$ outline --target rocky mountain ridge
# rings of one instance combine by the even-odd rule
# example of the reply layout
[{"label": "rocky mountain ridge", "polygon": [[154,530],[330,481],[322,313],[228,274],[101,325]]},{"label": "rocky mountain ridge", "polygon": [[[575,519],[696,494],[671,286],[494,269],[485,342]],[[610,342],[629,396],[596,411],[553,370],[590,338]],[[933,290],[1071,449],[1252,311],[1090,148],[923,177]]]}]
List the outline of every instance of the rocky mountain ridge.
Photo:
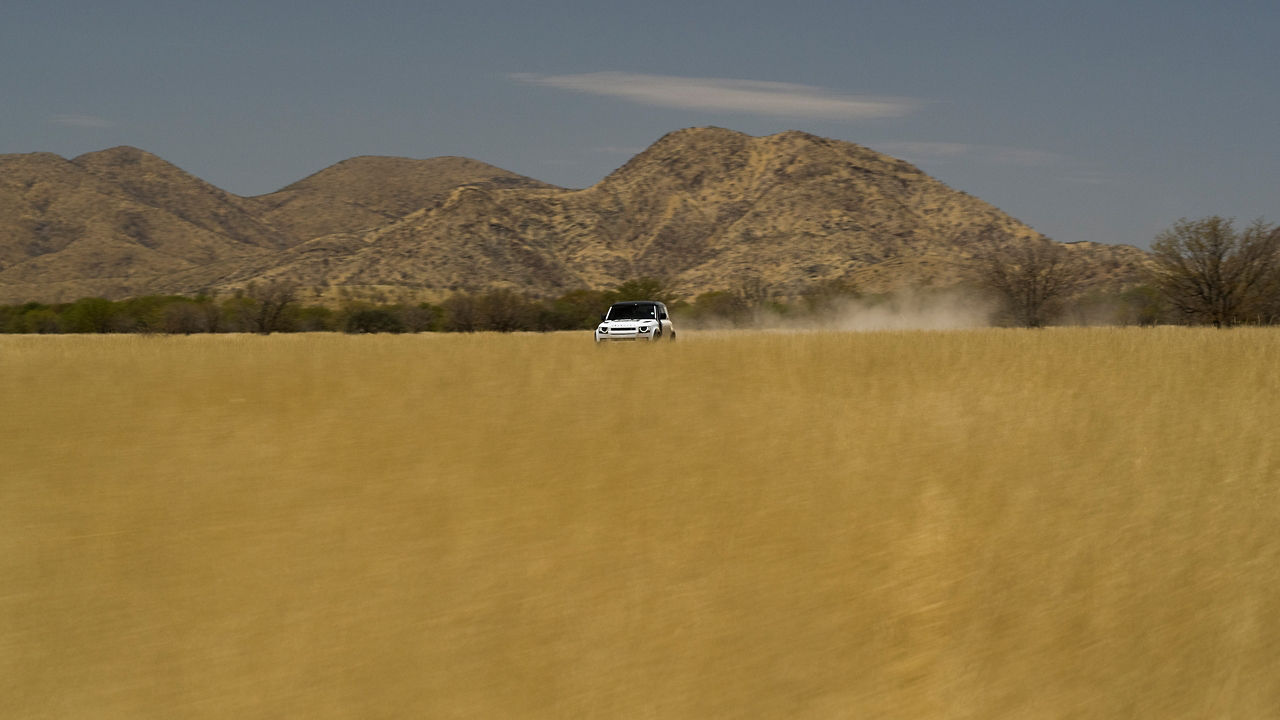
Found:
[{"label": "rocky mountain ridge", "polygon": [[[813,283],[840,279],[871,291],[956,284],[975,253],[998,244],[1040,241],[1041,234],[975,197],[953,190],[910,164],[864,147],[794,131],[759,138],[720,128],[693,128],[669,133],[589,189],[562,189],[467,158],[351,158],[266,196],[242,197],[227,193],[137,148],[113,148],[68,160],[49,154],[0,156],[0,303],[235,289],[257,280],[282,279],[330,295],[339,288],[392,289],[433,300],[457,291],[506,287],[540,297],[580,288],[607,288],[639,276],[661,277],[682,296],[732,287],[748,279],[780,295],[798,294]],[[1079,242],[1068,247],[1090,266],[1098,283],[1118,284],[1135,276],[1145,254],[1135,248]]]}]

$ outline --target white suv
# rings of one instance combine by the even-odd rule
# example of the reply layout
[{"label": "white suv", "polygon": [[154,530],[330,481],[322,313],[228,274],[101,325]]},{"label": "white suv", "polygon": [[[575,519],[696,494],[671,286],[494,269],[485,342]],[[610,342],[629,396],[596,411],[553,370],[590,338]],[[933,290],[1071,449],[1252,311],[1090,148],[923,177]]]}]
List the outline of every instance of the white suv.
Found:
[{"label": "white suv", "polygon": [[627,301],[615,303],[611,306],[594,332],[595,342],[630,340],[656,340],[664,338],[674,341],[676,335],[666,307],[663,303],[654,301]]}]

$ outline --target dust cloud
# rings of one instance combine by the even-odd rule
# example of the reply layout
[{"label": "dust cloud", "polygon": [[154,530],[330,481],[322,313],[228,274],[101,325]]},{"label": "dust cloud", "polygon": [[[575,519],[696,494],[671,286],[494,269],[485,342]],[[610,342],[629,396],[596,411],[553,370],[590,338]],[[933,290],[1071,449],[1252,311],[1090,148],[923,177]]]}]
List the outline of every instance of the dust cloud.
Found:
[{"label": "dust cloud", "polygon": [[781,311],[765,307],[756,309],[745,316],[736,319],[716,318],[677,318],[683,331],[740,329],[801,332],[810,331],[842,331],[851,332],[919,330],[954,330],[992,327],[997,308],[991,300],[958,291],[950,292],[903,292],[888,296],[836,299],[817,309],[807,312]]}]

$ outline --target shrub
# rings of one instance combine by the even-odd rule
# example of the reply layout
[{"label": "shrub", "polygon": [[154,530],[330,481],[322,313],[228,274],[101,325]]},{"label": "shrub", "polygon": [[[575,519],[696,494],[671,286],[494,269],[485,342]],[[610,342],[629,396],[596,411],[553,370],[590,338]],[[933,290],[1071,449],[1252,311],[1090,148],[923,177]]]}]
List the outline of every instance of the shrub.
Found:
[{"label": "shrub", "polygon": [[118,317],[119,312],[115,303],[100,297],[89,297],[75,301],[61,313],[61,324],[64,331],[74,333],[108,333],[119,329]]},{"label": "shrub", "polygon": [[392,312],[384,308],[368,308],[355,311],[348,316],[343,330],[348,333],[399,333],[404,332],[404,326],[400,319]]}]

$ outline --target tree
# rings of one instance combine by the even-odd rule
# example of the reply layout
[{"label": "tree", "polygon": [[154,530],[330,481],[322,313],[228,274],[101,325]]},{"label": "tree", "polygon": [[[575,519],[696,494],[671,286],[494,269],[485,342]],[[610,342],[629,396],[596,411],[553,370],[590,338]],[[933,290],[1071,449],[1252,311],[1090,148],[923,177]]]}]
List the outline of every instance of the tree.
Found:
[{"label": "tree", "polygon": [[1181,219],[1171,228],[1159,234],[1152,246],[1153,282],[1175,310],[1193,322],[1209,323],[1217,327],[1229,327],[1266,311],[1276,300],[1269,296],[1280,283],[1280,229],[1258,220],[1241,232],[1235,229],[1233,220],[1215,216],[1195,220]]},{"label": "tree", "polygon": [[429,331],[436,327],[441,313],[439,309],[428,303],[424,303],[402,305],[398,310],[397,315],[405,331],[415,333]]},{"label": "tree", "polygon": [[38,303],[27,303],[17,325],[16,331],[24,333],[54,334],[62,332],[59,314],[49,307]]},{"label": "tree", "polygon": [[539,318],[539,328],[545,330],[585,330],[594,328],[600,319],[600,315],[607,310],[610,304],[604,292],[590,289],[580,289],[571,291],[555,299],[545,307]]},{"label": "tree", "polygon": [[828,313],[838,309],[841,305],[857,299],[861,295],[853,281],[846,278],[830,278],[813,282],[806,287],[801,294],[804,309],[811,314]]},{"label": "tree", "polygon": [[171,304],[190,302],[186,297],[178,296],[143,295],[126,299],[119,302],[116,324],[119,331],[135,333],[148,333],[164,331],[166,310]]},{"label": "tree", "polygon": [[978,254],[976,258],[976,272],[978,282],[997,296],[1016,325],[1033,328],[1044,326],[1059,309],[1060,302],[1076,291],[1085,277],[1084,268],[1063,246],[1048,240],[1035,240],[1016,245],[1008,245]]},{"label": "tree", "polygon": [[217,290],[212,290],[198,292],[195,300],[203,315],[204,332],[215,333],[224,331],[223,309],[217,301]]},{"label": "tree", "polygon": [[1251,313],[1251,317],[1255,317],[1259,322],[1267,324],[1280,324],[1280,268],[1271,273],[1269,281],[1263,285],[1260,291],[1260,300],[1257,304],[1256,312]]},{"label": "tree", "polygon": [[615,302],[635,300],[652,300],[662,302],[669,305],[675,300],[675,296],[668,287],[666,282],[660,278],[646,277],[641,277],[624,282],[606,294],[606,306]]},{"label": "tree", "polygon": [[444,317],[442,325],[444,330],[448,332],[474,332],[480,329],[481,320],[479,303],[476,295],[468,292],[457,292],[443,301],[442,306]]},{"label": "tree", "polygon": [[187,334],[207,332],[207,317],[203,308],[195,301],[181,301],[171,303],[164,308],[162,326],[164,332],[171,334]]},{"label": "tree", "polygon": [[322,305],[310,305],[300,307],[293,315],[292,329],[301,332],[321,332],[342,329],[335,319],[335,312],[331,309]]},{"label": "tree", "polygon": [[109,300],[99,297],[80,298],[62,312],[62,326],[65,331],[75,333],[109,333],[116,329],[118,311],[115,304]]},{"label": "tree", "polygon": [[481,329],[502,332],[509,332],[533,329],[537,309],[522,296],[509,288],[496,288],[478,297],[480,324]]},{"label": "tree", "polygon": [[252,302],[247,318],[249,329],[254,332],[265,334],[287,330],[290,318],[289,314],[296,302],[297,287],[295,283],[281,280],[274,280],[263,283],[251,282],[245,290],[245,294]]},{"label": "tree", "polygon": [[695,299],[692,309],[691,315],[694,320],[701,322],[708,322],[716,324],[727,323],[734,325],[742,324],[748,319],[751,308],[740,294],[729,290],[719,290],[706,292],[698,295]]},{"label": "tree", "polygon": [[1119,323],[1123,325],[1129,325],[1154,326],[1160,323],[1166,314],[1166,304],[1159,290],[1150,284],[1142,284],[1127,289],[1118,296],[1121,304]]},{"label": "tree", "polygon": [[404,326],[400,319],[390,310],[383,308],[365,308],[354,311],[347,317],[344,327],[346,333],[404,333]]}]

